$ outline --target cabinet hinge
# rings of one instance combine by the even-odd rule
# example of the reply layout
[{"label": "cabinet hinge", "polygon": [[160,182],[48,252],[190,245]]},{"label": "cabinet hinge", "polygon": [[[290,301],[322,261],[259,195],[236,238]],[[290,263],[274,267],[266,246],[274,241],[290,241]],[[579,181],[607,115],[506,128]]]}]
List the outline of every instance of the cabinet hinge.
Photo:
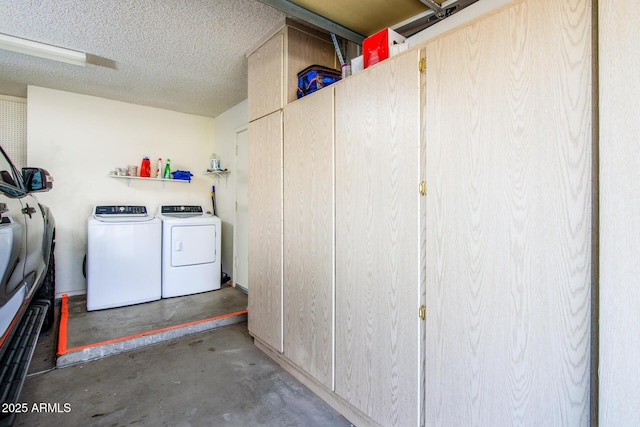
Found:
[{"label": "cabinet hinge", "polygon": [[425,181],[421,181],[419,185],[419,192],[421,196],[425,196],[426,194],[426,183]]},{"label": "cabinet hinge", "polygon": [[422,72],[426,71],[426,58],[421,58],[419,61],[419,71]]},{"label": "cabinet hinge", "polygon": [[426,307],[427,306],[423,305],[419,308],[419,318],[422,320],[426,320]]},{"label": "cabinet hinge", "polygon": [[237,200],[235,203],[235,212],[237,212]]}]

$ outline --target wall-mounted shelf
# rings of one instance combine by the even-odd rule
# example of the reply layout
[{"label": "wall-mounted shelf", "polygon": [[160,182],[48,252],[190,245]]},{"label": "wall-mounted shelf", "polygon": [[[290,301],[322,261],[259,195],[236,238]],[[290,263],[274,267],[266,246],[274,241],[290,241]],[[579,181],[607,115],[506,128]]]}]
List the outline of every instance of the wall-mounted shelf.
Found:
[{"label": "wall-mounted shelf", "polygon": [[131,176],[109,175],[108,176],[112,178],[125,179],[127,180],[127,186],[130,186],[130,182],[133,178],[133,180],[141,180],[155,182],[161,182],[164,189],[165,182],[188,183],[191,181],[174,179],[154,178],[143,177]]},{"label": "wall-mounted shelf", "polygon": [[227,180],[228,174],[231,172],[227,169],[221,170],[214,170],[208,169],[204,174],[209,176],[216,180],[216,184],[217,186],[220,177],[223,177],[225,181],[225,187],[227,184]]}]

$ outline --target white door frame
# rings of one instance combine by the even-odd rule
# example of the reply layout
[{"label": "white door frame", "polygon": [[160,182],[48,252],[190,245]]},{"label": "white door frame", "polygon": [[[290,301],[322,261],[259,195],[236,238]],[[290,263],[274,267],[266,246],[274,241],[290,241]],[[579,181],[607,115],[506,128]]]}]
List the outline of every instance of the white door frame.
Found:
[{"label": "white door frame", "polygon": [[[237,186],[238,176],[238,136],[240,133],[248,131],[248,123],[235,129],[235,142],[236,148],[234,160],[234,169],[236,172],[234,175],[234,212],[233,216],[234,220],[233,235],[233,248],[232,283],[233,287],[236,287],[237,270],[237,241],[238,243],[237,228],[238,221],[237,214],[237,200],[238,184]],[[237,287],[246,292],[248,290],[241,285]]]}]

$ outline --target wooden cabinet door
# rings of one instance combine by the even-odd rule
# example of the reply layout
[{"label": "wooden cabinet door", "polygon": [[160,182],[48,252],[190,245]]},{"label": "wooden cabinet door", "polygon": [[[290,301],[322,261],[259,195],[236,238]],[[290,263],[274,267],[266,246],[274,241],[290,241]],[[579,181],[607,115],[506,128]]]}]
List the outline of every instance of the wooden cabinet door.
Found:
[{"label": "wooden cabinet door", "polygon": [[248,120],[252,121],[283,108],[284,86],[284,34],[281,32],[275,35],[255,51],[248,58]]},{"label": "wooden cabinet door", "polygon": [[640,334],[637,329],[640,324],[640,195],[640,145],[638,141],[640,133],[640,84],[637,78],[640,73],[640,39],[637,34],[640,23],[640,10],[634,1],[625,0],[614,2],[599,1],[599,21],[600,131],[599,142],[600,246],[599,307],[600,311],[599,342],[599,425],[604,427],[640,425],[640,400],[637,395],[640,388]]},{"label": "wooden cabinet door", "polygon": [[420,96],[419,53],[414,51],[385,61],[335,86],[336,110],[336,245],[335,390],[337,394],[377,422],[386,426],[419,426],[420,365],[419,361],[420,229],[420,196],[418,191],[420,178]]},{"label": "wooden cabinet door", "polygon": [[284,110],[284,270],[284,355],[311,375],[328,388],[332,390],[333,348],[333,252],[334,248],[333,155],[333,89],[329,87],[286,106]]},{"label": "wooden cabinet door", "polygon": [[525,0],[426,45],[426,122],[427,224],[426,425],[435,426],[561,425],[566,426],[589,426],[589,397],[591,213],[591,22],[590,1]]},{"label": "wooden cabinet door", "polygon": [[249,159],[248,214],[249,247],[248,260],[250,288],[248,298],[249,302],[248,325],[250,333],[272,347],[282,352],[282,195],[282,112],[278,111],[248,124]]}]

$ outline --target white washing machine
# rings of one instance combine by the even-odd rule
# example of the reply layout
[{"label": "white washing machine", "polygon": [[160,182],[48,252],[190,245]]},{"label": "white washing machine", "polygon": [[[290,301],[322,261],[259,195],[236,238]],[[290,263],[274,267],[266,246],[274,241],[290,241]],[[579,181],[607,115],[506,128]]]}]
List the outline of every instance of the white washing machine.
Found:
[{"label": "white washing machine", "polygon": [[87,277],[87,310],[90,311],[130,305],[161,299],[161,266],[162,224],[160,219],[148,214],[146,206],[95,206],[92,216],[88,220]]},{"label": "white washing machine", "polygon": [[166,205],[160,207],[157,217],[162,220],[162,298],[166,298],[187,295],[220,289],[221,281],[221,220],[217,217],[203,211],[202,206],[184,205]]}]

